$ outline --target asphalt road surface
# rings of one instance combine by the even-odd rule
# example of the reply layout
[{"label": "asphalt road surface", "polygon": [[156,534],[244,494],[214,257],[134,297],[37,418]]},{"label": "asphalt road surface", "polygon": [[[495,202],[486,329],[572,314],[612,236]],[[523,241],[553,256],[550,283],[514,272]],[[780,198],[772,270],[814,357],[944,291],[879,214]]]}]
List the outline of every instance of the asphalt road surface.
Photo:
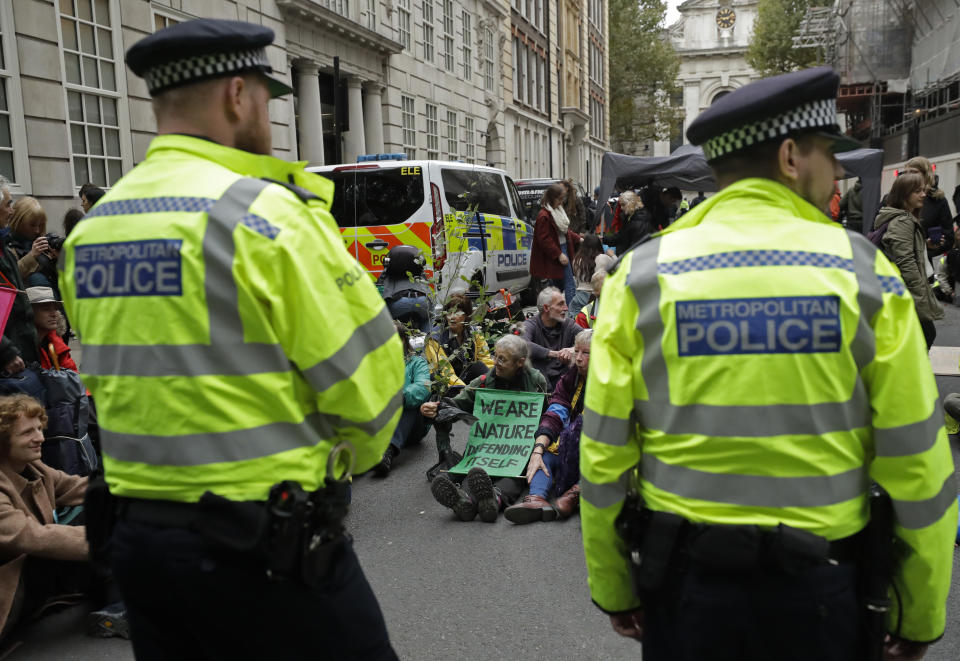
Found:
[{"label": "asphalt road surface", "polygon": [[[422,445],[404,452],[389,478],[358,477],[354,492],[354,505],[349,524],[361,562],[383,608],[393,643],[402,660],[469,658],[473,660],[521,659],[640,659],[640,645],[613,634],[607,618],[589,601],[578,520],[515,526],[500,518],[495,524],[462,523],[433,501],[423,472],[436,460],[432,432]],[[83,634],[84,607],[75,607],[47,617],[26,630],[15,647],[0,653],[0,658],[16,661],[123,660],[134,658],[127,641],[90,639]],[[930,661],[956,661],[960,656],[960,573],[956,553],[945,637],[925,657]],[[956,347],[960,355],[960,308],[950,308],[938,327],[937,346]],[[960,376],[938,376],[941,395],[960,390]],[[466,436],[466,427],[458,425],[453,447],[462,448]],[[952,439],[955,463],[959,463],[957,439]]]}]

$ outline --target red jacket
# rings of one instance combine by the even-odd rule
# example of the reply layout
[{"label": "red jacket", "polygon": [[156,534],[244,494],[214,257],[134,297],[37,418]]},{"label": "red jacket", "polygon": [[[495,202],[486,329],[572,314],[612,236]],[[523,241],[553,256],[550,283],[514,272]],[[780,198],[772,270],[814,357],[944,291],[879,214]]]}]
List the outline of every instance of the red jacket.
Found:
[{"label": "red jacket", "polygon": [[49,344],[53,344],[54,351],[58,360],[59,369],[66,369],[77,372],[78,368],[75,362],[70,355],[70,350],[67,345],[56,332],[56,330],[51,330],[45,336],[41,337],[39,345],[39,352],[41,367],[44,369],[52,369],[53,365],[49,353]]},{"label": "red jacket", "polygon": [[[530,259],[530,272],[532,276],[545,279],[560,279],[564,277],[564,268],[559,261],[561,251],[556,228],[552,215],[548,209],[541,208],[537,216]],[[568,248],[568,256],[571,262],[581,239],[578,235],[568,229],[566,236]]]}]

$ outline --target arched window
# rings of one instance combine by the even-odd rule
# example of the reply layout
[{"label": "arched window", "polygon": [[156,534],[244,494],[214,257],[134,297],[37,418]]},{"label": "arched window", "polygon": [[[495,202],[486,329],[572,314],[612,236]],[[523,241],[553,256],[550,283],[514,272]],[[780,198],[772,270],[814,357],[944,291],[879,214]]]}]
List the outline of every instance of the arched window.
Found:
[{"label": "arched window", "polygon": [[731,90],[722,90],[715,94],[711,101],[711,105],[715,103],[720,99],[730,93]]}]

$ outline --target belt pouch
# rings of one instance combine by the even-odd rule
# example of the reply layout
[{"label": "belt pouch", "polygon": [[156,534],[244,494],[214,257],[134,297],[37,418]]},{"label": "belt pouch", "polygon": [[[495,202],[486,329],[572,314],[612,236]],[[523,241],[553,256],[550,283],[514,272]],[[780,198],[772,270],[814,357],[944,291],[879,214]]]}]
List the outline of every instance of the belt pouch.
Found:
[{"label": "belt pouch", "polygon": [[349,535],[341,534],[332,539],[326,539],[318,532],[308,539],[302,558],[301,569],[301,576],[303,583],[312,588],[319,588],[326,584],[333,569],[338,563],[351,540]]},{"label": "belt pouch", "polygon": [[232,501],[208,491],[202,495],[199,501],[199,514],[197,523],[198,533],[211,547],[242,553],[262,552],[267,531],[268,519],[266,510],[262,503],[254,501]]},{"label": "belt pouch", "polygon": [[101,472],[90,478],[84,500],[85,527],[86,537],[89,545],[91,560],[96,565],[105,567],[108,563],[109,541],[116,523],[118,502],[111,493]]},{"label": "belt pouch", "polygon": [[689,554],[691,562],[700,568],[725,572],[748,572],[758,568],[760,556],[760,530],[754,526],[730,526],[708,525],[702,527],[694,533],[689,545]]},{"label": "belt pouch", "polygon": [[678,538],[687,521],[679,516],[668,512],[656,511],[650,515],[650,521],[640,549],[640,563],[630,563],[635,591],[638,597],[654,594],[663,586]]}]

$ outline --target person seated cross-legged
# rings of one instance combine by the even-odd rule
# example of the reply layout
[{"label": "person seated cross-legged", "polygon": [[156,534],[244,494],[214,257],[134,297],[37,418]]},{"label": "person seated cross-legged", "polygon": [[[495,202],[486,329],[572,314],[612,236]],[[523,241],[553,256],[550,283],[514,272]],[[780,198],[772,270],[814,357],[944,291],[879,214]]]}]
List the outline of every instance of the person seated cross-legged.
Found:
[{"label": "person seated cross-legged", "polygon": [[[579,440],[593,330],[580,331],[574,341],[574,365],[559,381],[549,401],[536,433],[536,441],[530,457],[525,475],[530,485],[528,495],[521,501],[507,508],[504,513],[506,519],[517,524],[556,520],[557,516],[567,518],[577,511],[579,504]],[[549,500],[554,493],[560,494],[552,506]]]}]

